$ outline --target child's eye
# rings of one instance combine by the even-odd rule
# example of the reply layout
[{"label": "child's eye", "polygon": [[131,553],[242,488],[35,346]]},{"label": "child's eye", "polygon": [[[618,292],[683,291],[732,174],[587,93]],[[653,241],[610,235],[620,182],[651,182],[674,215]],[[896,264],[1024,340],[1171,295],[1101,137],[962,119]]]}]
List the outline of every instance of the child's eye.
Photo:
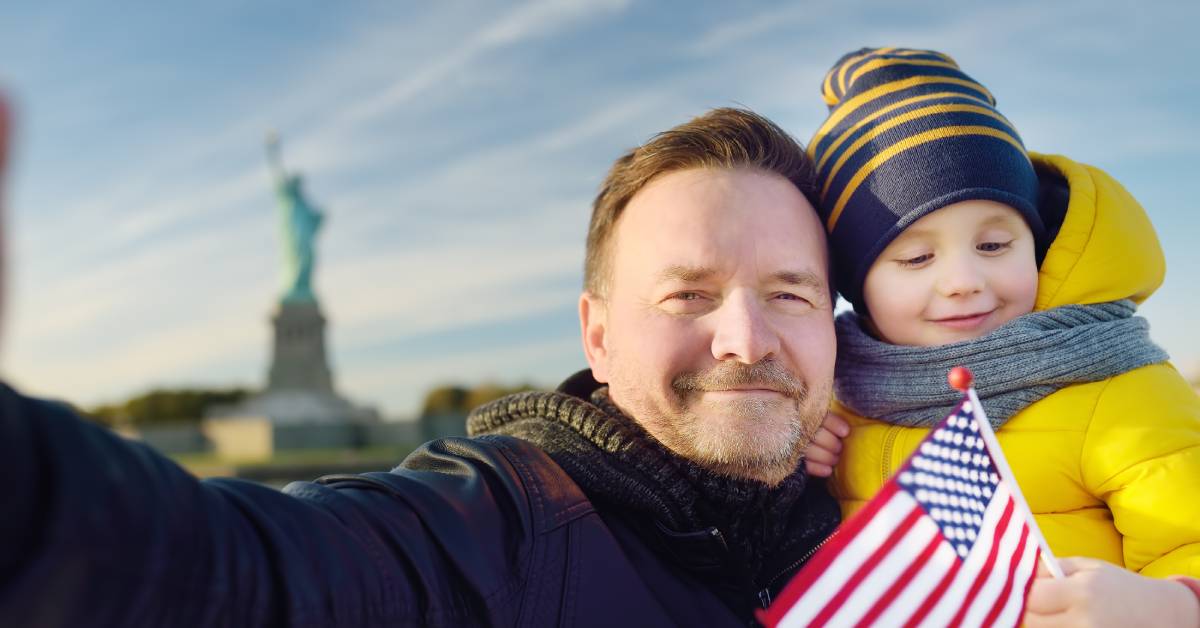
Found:
[{"label": "child's eye", "polygon": [[976,246],[979,251],[991,253],[994,252],[999,252],[1011,247],[1012,241],[1006,242],[984,242]]},{"label": "child's eye", "polygon": [[911,266],[916,266],[924,263],[932,259],[933,255],[928,253],[910,258],[895,260],[902,266],[908,267]]}]

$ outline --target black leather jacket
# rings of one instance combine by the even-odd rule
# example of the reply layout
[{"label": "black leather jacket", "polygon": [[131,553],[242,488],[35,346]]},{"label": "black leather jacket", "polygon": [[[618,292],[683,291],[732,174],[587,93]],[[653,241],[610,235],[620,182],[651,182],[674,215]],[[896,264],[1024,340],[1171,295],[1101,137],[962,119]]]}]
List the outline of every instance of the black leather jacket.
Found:
[{"label": "black leather jacket", "polygon": [[[0,626],[306,626],[425,625],[579,626],[746,625],[750,617],[738,617],[693,567],[668,559],[659,543],[610,514],[600,513],[564,472],[536,446],[508,436],[437,440],[422,447],[391,472],[327,477],[313,483],[294,483],[281,492],[239,480],[197,480],[153,450],[78,419],[64,406],[26,398],[0,385],[0,462],[9,486],[0,497]],[[720,551],[718,538],[684,538],[666,541],[686,560],[705,562]]]}]

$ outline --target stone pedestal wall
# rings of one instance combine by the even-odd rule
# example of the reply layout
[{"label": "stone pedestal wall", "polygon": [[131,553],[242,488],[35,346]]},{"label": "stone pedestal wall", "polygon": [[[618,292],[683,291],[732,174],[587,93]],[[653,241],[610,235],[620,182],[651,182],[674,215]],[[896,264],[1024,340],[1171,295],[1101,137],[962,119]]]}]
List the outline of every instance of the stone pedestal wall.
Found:
[{"label": "stone pedestal wall", "polygon": [[268,378],[267,391],[298,390],[334,394],[334,388],[325,347],[325,321],[316,302],[293,302],[283,301],[272,317],[274,333],[272,358]]},{"label": "stone pedestal wall", "polygon": [[[275,425],[304,425],[376,422],[379,418],[375,408],[358,406],[337,394],[327,357],[324,334],[326,322],[316,301],[293,301],[283,300],[272,317],[273,333],[272,357],[265,390],[236,405],[210,409],[208,418],[253,417],[266,417]],[[328,440],[337,446],[347,446],[346,439],[340,437],[316,440]]]}]

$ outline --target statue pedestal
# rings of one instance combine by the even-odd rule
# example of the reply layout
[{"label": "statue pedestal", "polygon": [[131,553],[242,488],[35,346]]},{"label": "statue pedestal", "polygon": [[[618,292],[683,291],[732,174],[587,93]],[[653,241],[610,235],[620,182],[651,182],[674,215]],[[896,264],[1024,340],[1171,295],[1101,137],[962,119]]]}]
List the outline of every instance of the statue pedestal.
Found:
[{"label": "statue pedestal", "polygon": [[209,418],[223,419],[238,418],[266,418],[276,425],[370,423],[379,422],[379,414],[374,408],[357,406],[336,394],[295,389],[266,390],[237,405],[217,408],[210,414]]},{"label": "statue pedestal", "polygon": [[272,358],[266,390],[234,406],[215,408],[209,418],[266,417],[274,424],[297,424],[367,422],[379,421],[378,413],[373,408],[356,406],[336,393],[325,349],[325,320],[316,301],[282,301],[271,319],[274,331]]},{"label": "statue pedestal", "polygon": [[334,394],[332,379],[325,349],[325,320],[316,301],[289,302],[284,300],[272,318],[274,333],[272,361],[268,377],[267,392],[287,390],[298,390]]}]

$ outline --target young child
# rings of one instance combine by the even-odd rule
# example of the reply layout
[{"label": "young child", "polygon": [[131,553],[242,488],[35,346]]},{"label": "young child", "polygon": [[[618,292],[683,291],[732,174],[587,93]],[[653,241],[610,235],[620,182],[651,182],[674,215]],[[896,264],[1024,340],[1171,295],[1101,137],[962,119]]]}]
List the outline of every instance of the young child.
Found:
[{"label": "young child", "polygon": [[995,98],[945,55],[925,50],[864,49],[843,57],[827,74],[822,90],[831,113],[808,146],[818,170],[819,210],[829,233],[838,290],[856,309],[838,316],[837,410],[851,425],[829,485],[848,517],[870,499],[960,396],[945,383],[947,369],[960,364],[972,369],[980,398],[1039,526],[1055,555],[1097,558],[1148,576],[1200,575],[1200,399],[1148,337],[1148,323],[1132,313],[1161,283],[1165,270],[1163,254],[1144,210],[1119,184],[1099,170],[1061,157],[1027,153],[1013,126],[995,109]]}]

